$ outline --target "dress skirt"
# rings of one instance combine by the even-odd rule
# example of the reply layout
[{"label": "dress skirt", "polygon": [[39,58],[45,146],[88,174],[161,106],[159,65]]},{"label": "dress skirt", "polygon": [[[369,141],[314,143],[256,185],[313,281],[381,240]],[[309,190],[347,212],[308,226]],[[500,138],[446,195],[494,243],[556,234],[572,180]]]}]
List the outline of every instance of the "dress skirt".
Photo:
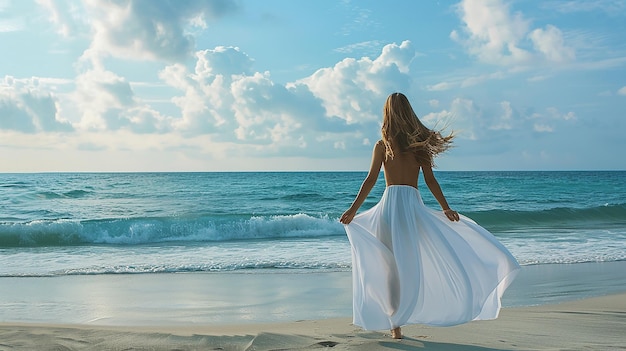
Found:
[{"label": "dress skirt", "polygon": [[451,222],[442,211],[436,211],[425,206],[417,189],[407,185],[391,185],[386,188],[379,203],[370,209],[355,216],[351,223],[345,226],[352,250],[353,299],[353,323],[367,330],[391,329],[408,324],[425,324],[435,326],[451,326],[471,321],[497,318],[501,305],[501,297],[521,267],[507,249],[490,233],[472,220],[461,215],[459,222]]}]

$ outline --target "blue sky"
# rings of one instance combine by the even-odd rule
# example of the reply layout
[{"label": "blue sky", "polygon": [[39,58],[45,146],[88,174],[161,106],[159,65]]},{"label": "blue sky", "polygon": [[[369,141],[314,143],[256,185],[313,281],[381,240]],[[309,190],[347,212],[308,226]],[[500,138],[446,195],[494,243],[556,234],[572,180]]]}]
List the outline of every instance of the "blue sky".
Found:
[{"label": "blue sky", "polygon": [[396,91],[404,92],[425,124],[457,132],[455,147],[436,161],[440,170],[563,170],[626,169],[626,1],[512,1],[490,0],[444,1],[216,0],[178,1],[140,0],[114,1],[0,0],[0,172],[83,171],[367,170],[373,143],[379,139],[382,107],[387,95]]}]

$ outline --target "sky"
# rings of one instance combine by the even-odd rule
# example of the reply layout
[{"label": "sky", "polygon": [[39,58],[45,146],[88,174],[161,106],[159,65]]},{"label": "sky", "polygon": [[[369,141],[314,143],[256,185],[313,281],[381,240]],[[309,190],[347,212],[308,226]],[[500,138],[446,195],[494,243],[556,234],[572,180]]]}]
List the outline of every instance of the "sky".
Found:
[{"label": "sky", "polygon": [[379,140],[383,103],[392,92],[406,93],[420,119],[429,127],[456,133],[454,147],[436,160],[438,170],[626,170],[626,0],[511,1],[495,0],[431,1],[327,0],[0,0],[0,172],[258,171],[343,171],[368,169],[373,145]]}]

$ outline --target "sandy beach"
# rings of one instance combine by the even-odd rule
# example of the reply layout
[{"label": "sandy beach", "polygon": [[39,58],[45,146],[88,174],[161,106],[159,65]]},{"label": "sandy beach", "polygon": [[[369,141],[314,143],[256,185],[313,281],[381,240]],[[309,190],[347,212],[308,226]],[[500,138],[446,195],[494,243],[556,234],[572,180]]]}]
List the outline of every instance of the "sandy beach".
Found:
[{"label": "sandy beach", "polygon": [[437,328],[416,325],[403,328],[405,338],[401,340],[391,340],[386,333],[365,331],[353,326],[349,318],[338,318],[322,320],[224,326],[209,326],[205,325],[136,327],[42,324],[0,324],[0,350],[292,350],[309,350],[330,347],[336,350],[462,350],[466,351],[493,350],[620,350],[626,348],[626,294],[618,294],[551,305],[504,309],[497,320],[473,322],[455,327]]},{"label": "sandy beach", "polygon": [[387,331],[365,331],[351,324],[350,272],[253,274],[167,274],[0,278],[0,350],[303,350],[330,347],[337,350],[622,350],[626,348],[626,262],[526,266],[505,296],[500,318],[490,321],[478,321],[458,326],[442,328],[414,325],[403,328],[405,339],[398,341],[390,338]]}]

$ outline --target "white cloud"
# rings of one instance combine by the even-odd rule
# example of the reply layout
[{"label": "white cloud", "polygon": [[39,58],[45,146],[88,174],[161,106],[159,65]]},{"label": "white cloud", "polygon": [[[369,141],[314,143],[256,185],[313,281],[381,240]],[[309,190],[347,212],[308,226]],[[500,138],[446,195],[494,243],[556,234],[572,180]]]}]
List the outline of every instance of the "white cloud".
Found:
[{"label": "white cloud", "polygon": [[576,116],[574,112],[570,111],[566,113],[561,113],[557,108],[553,107],[550,107],[546,109],[548,117],[553,118],[551,119],[563,120],[568,121],[577,119],[576,118]]},{"label": "white cloud", "polygon": [[455,98],[450,103],[449,108],[433,112],[421,117],[422,121],[430,127],[454,130],[460,139],[471,140],[479,140],[486,145],[494,145],[497,140],[502,148],[510,144],[504,141],[516,136],[524,138],[529,129],[538,133],[549,133],[557,131],[559,128],[576,123],[577,117],[574,111],[563,112],[554,107],[549,107],[537,112],[526,115],[520,112],[511,101],[502,101],[496,104],[482,103],[468,98]]},{"label": "white cloud", "polygon": [[80,131],[128,130],[137,133],[150,133],[163,132],[169,130],[165,118],[147,105],[136,98],[133,90],[127,80],[110,71],[97,67],[78,75],[75,82],[76,88],[73,92],[66,94],[61,109],[64,115],[74,116],[73,121],[73,126]]},{"label": "white cloud", "polygon": [[[344,120],[328,114],[319,98],[315,97],[306,85],[297,82],[284,85],[275,83],[268,72],[255,72],[252,68],[253,60],[238,48],[230,47],[218,47],[212,50],[204,50],[196,53],[197,61],[193,71],[189,71],[185,66],[178,64],[170,65],[160,72],[161,79],[167,84],[182,91],[183,95],[174,97],[172,101],[181,109],[181,117],[172,120],[172,125],[176,130],[190,135],[205,134],[213,135],[216,141],[254,147],[253,152],[277,152],[297,154],[297,149],[309,147],[319,133],[330,133],[331,137],[327,141],[340,138],[340,134],[348,130]],[[309,152],[323,152],[318,142],[315,148],[309,148]],[[333,143],[326,143],[327,147],[334,148]]]},{"label": "white cloud", "polygon": [[88,32],[89,24],[88,24],[82,7],[79,2],[70,2],[55,0],[36,0],[37,3],[48,11],[50,15],[49,19],[51,23],[57,27],[57,32],[64,37],[71,37],[75,35],[84,35]]},{"label": "white cloud", "polygon": [[622,95],[626,96],[626,86],[622,87],[621,89],[619,89],[617,93],[620,95]]},{"label": "white cloud", "polygon": [[237,139],[252,142],[260,141],[264,143],[282,143],[292,137],[302,126],[297,115],[297,111],[291,109],[290,103],[297,98],[283,86],[274,84],[271,80],[269,74],[262,74],[257,72],[252,76],[243,77],[234,81],[231,88],[234,100],[232,107],[238,126],[235,131]]},{"label": "white cloud", "polygon": [[431,112],[423,116],[419,117],[421,121],[427,125],[431,128],[432,128],[439,123],[442,123],[439,121],[443,121],[450,120],[452,117],[452,113],[448,110],[444,110],[446,109],[436,112]]},{"label": "white cloud", "polygon": [[178,64],[168,66],[159,73],[159,77],[167,84],[184,92],[183,96],[176,96],[171,100],[181,109],[181,119],[174,121],[174,127],[179,130],[197,133],[208,133],[227,132],[226,127],[233,129],[232,124],[233,119],[231,107],[234,102],[231,90],[231,84],[236,80],[254,74],[252,67],[253,60],[238,48],[230,47],[218,47],[212,50],[203,50],[196,53],[196,63],[193,72],[189,72],[185,66]]},{"label": "white cloud", "polygon": [[461,34],[456,31],[451,32],[451,38],[466,45],[470,53],[476,56],[483,62],[498,64],[514,64],[526,62],[530,59],[530,53],[519,46],[528,31],[529,23],[520,13],[511,14],[508,5],[499,0],[463,0],[456,8],[465,25],[463,29],[468,38],[463,38]]},{"label": "white cloud", "polygon": [[77,125],[80,129],[87,130],[95,130],[118,129],[120,125],[119,115],[122,110],[130,107],[134,104],[133,93],[127,81],[123,78],[118,76],[114,73],[109,71],[98,69],[93,69],[87,71],[76,78],[76,90],[72,95],[73,106],[77,115],[81,116],[80,121]]},{"label": "white cloud", "polygon": [[56,96],[38,85],[37,79],[17,80],[10,76],[6,76],[0,82],[0,129],[18,131],[28,133],[44,132],[71,131],[72,127],[68,122],[60,117],[58,111],[58,100]]},{"label": "white cloud", "polygon": [[[124,149],[130,150],[184,147],[188,151],[221,158],[225,153],[238,157],[281,155],[293,156],[332,155],[335,149],[364,148],[378,137],[382,106],[387,95],[395,91],[407,91],[410,86],[409,65],[415,54],[409,42],[386,45],[376,58],[346,59],[333,66],[319,70],[311,76],[286,84],[276,84],[268,72],[258,72],[253,68],[254,60],[236,47],[221,47],[196,52],[196,60],[191,67],[178,63],[168,65],[158,73],[163,85],[181,91],[169,101],[180,110],[180,114],[163,115],[135,94],[133,87],[141,88],[141,84],[131,84],[126,78],[106,68],[97,59],[87,63],[74,80],[48,78],[16,79],[7,76],[0,85],[0,130],[27,133],[66,132],[67,148],[84,152],[99,152]],[[133,142],[119,139],[134,135]],[[53,93],[59,87],[63,87],[63,93]],[[13,140],[20,139],[12,134]]]},{"label": "white cloud", "polygon": [[460,43],[466,47],[470,55],[476,56],[480,61],[491,64],[510,66],[531,64],[541,58],[545,62],[561,62],[572,61],[575,57],[574,50],[565,44],[561,31],[551,24],[542,29],[538,28],[531,31],[531,23],[519,12],[512,13],[509,4],[499,0],[464,0],[455,7],[463,22],[462,34],[455,30],[451,32],[450,38]]},{"label": "white cloud", "polygon": [[535,132],[544,133],[549,133],[554,131],[554,128],[551,126],[546,124],[540,123],[534,123],[533,128],[533,129]]},{"label": "white cloud", "polygon": [[345,142],[341,141],[338,141],[334,143],[334,148],[336,149],[345,150],[346,146],[345,147]]},{"label": "white cloud", "polygon": [[479,139],[482,133],[482,126],[483,122],[481,109],[470,99],[457,98],[452,101],[451,110],[452,119],[450,123],[454,126],[455,130],[458,130],[460,136],[471,140],[475,140]]},{"label": "white cloud", "polygon": [[429,85],[425,88],[429,91],[443,91],[448,90],[454,88],[457,84],[450,82],[441,82],[433,85]]},{"label": "white cloud", "polygon": [[472,140],[476,140],[480,138],[483,121],[482,112],[475,104],[473,100],[460,98],[456,98],[451,102],[449,111],[445,109],[438,112],[433,112],[421,117],[422,121],[431,128],[440,129],[446,129],[450,128],[455,131],[460,138]]},{"label": "white cloud", "polygon": [[373,50],[377,50],[383,43],[378,40],[372,40],[368,41],[365,41],[348,45],[338,48],[334,49],[333,51],[344,54],[350,54],[354,52],[370,52]]},{"label": "white cloud", "polygon": [[[378,133],[378,127],[370,128],[378,125],[383,101],[389,93],[409,87],[409,65],[414,56],[414,51],[409,42],[404,42],[400,45],[390,44],[385,46],[377,58],[345,59],[332,67],[320,69],[309,77],[284,85],[274,83],[268,72],[263,73],[257,72],[238,75],[234,74],[223,78],[224,85],[228,87],[219,98],[232,101],[224,106],[231,107],[230,111],[224,110],[225,124],[233,132],[239,142],[260,143],[272,148],[293,146],[299,148],[315,145],[320,151],[350,143],[362,145],[364,137],[362,133]],[[353,123],[350,128],[345,123]]]},{"label": "white cloud", "polygon": [[512,129],[513,115],[514,112],[510,102],[508,101],[501,101],[500,105],[503,111],[499,118],[496,121],[489,129],[496,130],[508,130]]},{"label": "white cloud", "polygon": [[577,119],[576,114],[572,111],[563,113],[555,107],[548,107],[542,112],[534,112],[527,117],[526,122],[531,123],[533,131],[540,133],[548,133],[555,132],[559,127],[570,123],[574,123]]},{"label": "white cloud", "polygon": [[240,144],[261,145],[272,148],[287,145],[302,147],[308,146],[309,134],[326,130],[343,131],[345,124],[337,118],[328,118],[319,100],[313,96],[306,86],[299,84],[280,85],[273,82],[269,73],[253,72],[252,67],[252,59],[238,48],[230,47],[220,47],[213,49],[196,52],[197,60],[194,70],[190,72],[187,68],[179,64],[170,65],[160,72],[160,76],[165,83],[182,91],[183,95],[174,97],[172,101],[181,109],[181,117],[171,121],[176,130],[188,134],[208,134],[215,135],[216,139]]},{"label": "white cloud", "polygon": [[453,89],[458,87],[465,88],[477,85],[490,80],[501,80],[506,78],[510,74],[500,71],[491,73],[474,76],[464,77],[458,77],[432,85],[428,85],[424,88],[429,91],[444,91]]},{"label": "white cloud", "polygon": [[410,85],[409,64],[415,56],[415,51],[409,41],[405,41],[400,44],[389,44],[384,47],[380,56],[373,60],[367,57],[359,59],[347,58],[338,63],[334,67],[324,68],[317,71],[309,77],[300,80],[295,83],[306,85],[315,96],[322,101],[328,116],[336,116],[350,123],[356,123],[360,121],[378,121],[383,102],[387,95],[396,91],[407,91]]},{"label": "white cloud", "polygon": [[238,10],[236,2],[231,0],[162,1],[139,0],[117,1],[95,0],[84,0],[80,3],[72,2],[61,2],[53,0],[38,0],[38,4],[47,9],[50,14],[50,21],[57,27],[60,34],[67,37],[85,30],[92,35],[91,45],[84,54],[84,59],[93,60],[108,56],[137,60],[161,60],[175,62],[188,58],[193,53],[195,44],[194,39],[187,31],[191,27],[206,28],[206,20],[220,17]]},{"label": "white cloud", "polygon": [[536,29],[530,33],[530,38],[532,41],[534,46],[539,52],[543,53],[548,60],[554,62],[567,62],[575,60],[575,54],[572,48],[565,46],[562,34],[560,30],[554,26],[550,25],[547,25],[545,30],[541,29]]}]

